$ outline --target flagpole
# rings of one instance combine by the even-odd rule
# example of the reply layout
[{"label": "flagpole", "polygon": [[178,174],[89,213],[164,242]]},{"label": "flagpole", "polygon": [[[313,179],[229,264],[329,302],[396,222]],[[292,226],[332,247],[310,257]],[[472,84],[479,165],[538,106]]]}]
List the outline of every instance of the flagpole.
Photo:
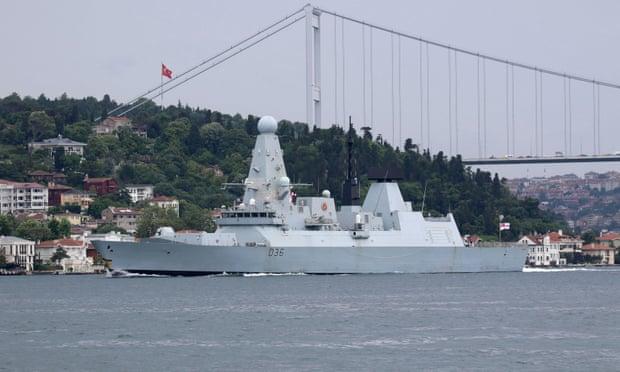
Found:
[{"label": "flagpole", "polygon": [[160,71],[160,104],[162,112],[164,110],[163,103],[163,62],[161,62]]},{"label": "flagpole", "polygon": [[501,240],[502,222],[504,218],[504,216],[500,214],[498,217],[499,222],[498,225],[498,237],[500,244],[502,240]]}]

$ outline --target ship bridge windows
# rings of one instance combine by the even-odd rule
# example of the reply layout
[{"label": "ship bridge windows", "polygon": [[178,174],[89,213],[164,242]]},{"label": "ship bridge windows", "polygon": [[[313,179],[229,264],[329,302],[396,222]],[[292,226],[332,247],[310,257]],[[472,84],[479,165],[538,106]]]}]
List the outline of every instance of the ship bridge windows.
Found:
[{"label": "ship bridge windows", "polygon": [[227,218],[274,218],[276,217],[275,212],[240,212],[236,211],[234,212],[226,212],[222,214],[222,217]]}]

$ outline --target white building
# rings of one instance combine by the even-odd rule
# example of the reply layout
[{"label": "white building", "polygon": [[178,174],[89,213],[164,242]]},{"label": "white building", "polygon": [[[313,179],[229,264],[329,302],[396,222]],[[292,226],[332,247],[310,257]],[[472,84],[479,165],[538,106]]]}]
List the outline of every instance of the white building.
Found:
[{"label": "white building", "polygon": [[75,154],[81,157],[83,156],[84,149],[87,144],[71,140],[71,139],[62,137],[59,133],[58,137],[43,140],[39,142],[33,142],[29,143],[29,147],[31,151],[35,151],[40,149],[44,149],[49,151],[52,156],[55,149],[60,147],[64,149],[65,155]]},{"label": "white building", "polygon": [[176,198],[172,197],[164,196],[157,196],[149,201],[150,206],[158,206],[159,208],[166,209],[173,209],[176,213],[178,217],[179,214],[179,202]]},{"label": "white building", "polygon": [[136,203],[153,198],[153,189],[154,189],[153,185],[128,185],[124,188],[129,195],[131,199],[132,203]]},{"label": "white building", "polygon": [[65,272],[93,272],[93,259],[87,256],[87,250],[88,244],[85,240],[65,239],[56,239],[58,240],[43,241],[35,246],[36,255],[36,259],[44,263],[52,263],[51,259],[58,249],[62,248],[69,257],[61,260],[60,264]]},{"label": "white building", "polygon": [[6,263],[14,263],[20,265],[25,271],[30,272],[33,270],[35,251],[35,242],[12,236],[0,236],[0,255],[4,256]]},{"label": "white building", "polygon": [[0,180],[0,214],[15,213],[19,213],[29,211],[35,211],[46,212],[48,207],[48,188],[36,183],[23,183],[4,180]]},{"label": "white building", "polygon": [[548,234],[543,236],[523,236],[517,243],[528,245],[529,249],[528,251],[527,264],[531,266],[547,266],[566,265],[566,259],[560,259],[560,242],[553,240]]}]

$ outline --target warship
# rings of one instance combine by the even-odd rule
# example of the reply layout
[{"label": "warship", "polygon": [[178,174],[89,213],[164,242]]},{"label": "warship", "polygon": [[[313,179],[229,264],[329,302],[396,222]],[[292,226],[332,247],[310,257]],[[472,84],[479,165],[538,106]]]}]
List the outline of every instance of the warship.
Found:
[{"label": "warship", "polygon": [[446,273],[522,271],[528,248],[523,245],[465,246],[452,214],[441,217],[425,217],[422,212],[412,210],[412,202],[404,201],[397,182],[399,173],[390,169],[368,175],[372,182],[363,203],[359,203],[359,187],[351,167],[352,127],[349,127],[347,176],[343,186],[343,202],[339,210],[328,189],[315,197],[296,197],[293,191],[295,186],[287,176],[282,152],[276,132],[278,123],[273,117],[265,116],[258,121],[258,132],[248,176],[239,186],[244,188],[243,201],[235,206],[222,210],[215,232],[176,232],[170,227],[159,228],[154,236],[141,239],[137,238],[125,239],[100,237],[91,241],[104,259],[111,260],[113,270],[144,274],[189,275],[265,273],[351,274],[358,273]]}]

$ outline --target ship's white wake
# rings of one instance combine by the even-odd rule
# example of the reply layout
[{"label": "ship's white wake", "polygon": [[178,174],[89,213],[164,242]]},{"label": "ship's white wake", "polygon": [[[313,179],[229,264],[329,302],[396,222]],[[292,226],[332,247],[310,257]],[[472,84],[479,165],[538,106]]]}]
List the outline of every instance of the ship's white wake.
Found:
[{"label": "ship's white wake", "polygon": [[242,275],[244,276],[242,277],[258,277],[277,276],[300,276],[309,275],[305,273],[247,273]]},{"label": "ship's white wake", "polygon": [[107,272],[106,270],[106,278],[128,278],[149,277],[167,277],[166,275],[150,274],[132,273],[122,270],[111,270],[113,271],[108,270]]}]

